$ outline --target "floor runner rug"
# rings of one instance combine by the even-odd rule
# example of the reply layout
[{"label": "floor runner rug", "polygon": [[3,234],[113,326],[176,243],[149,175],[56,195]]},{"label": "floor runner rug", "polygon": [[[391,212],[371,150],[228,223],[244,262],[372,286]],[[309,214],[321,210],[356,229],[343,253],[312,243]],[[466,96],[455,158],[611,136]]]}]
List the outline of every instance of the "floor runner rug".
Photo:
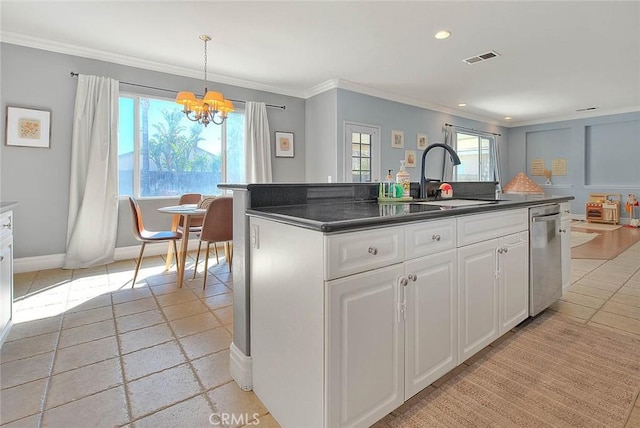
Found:
[{"label": "floor runner rug", "polygon": [[600,235],[597,233],[590,233],[575,231],[571,231],[571,248],[585,244]]},{"label": "floor runner rug", "polygon": [[404,406],[383,419],[380,424],[384,426],[403,428],[444,427],[624,427],[640,391],[640,338],[582,324],[556,313],[550,312],[541,315],[498,344],[483,351],[482,355],[445,383],[409,406]]},{"label": "floor runner rug", "polygon": [[622,227],[622,225],[607,224],[590,222],[582,221],[571,222],[571,227],[574,228],[587,229],[598,230],[611,231],[616,230]]}]

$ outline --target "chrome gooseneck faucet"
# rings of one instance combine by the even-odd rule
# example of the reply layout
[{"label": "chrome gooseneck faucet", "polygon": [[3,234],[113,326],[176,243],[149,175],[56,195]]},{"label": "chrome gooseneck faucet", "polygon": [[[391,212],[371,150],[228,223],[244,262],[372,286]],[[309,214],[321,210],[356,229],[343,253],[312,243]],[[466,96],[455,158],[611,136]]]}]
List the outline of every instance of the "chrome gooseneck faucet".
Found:
[{"label": "chrome gooseneck faucet", "polygon": [[427,147],[422,155],[421,167],[420,190],[420,199],[427,199],[427,188],[426,190],[427,181],[438,181],[425,178],[426,161],[426,157],[428,152],[432,149],[436,147],[440,147],[446,150],[450,154],[452,162],[454,166],[461,164],[461,162],[457,154],[450,146],[440,143],[433,143]]}]

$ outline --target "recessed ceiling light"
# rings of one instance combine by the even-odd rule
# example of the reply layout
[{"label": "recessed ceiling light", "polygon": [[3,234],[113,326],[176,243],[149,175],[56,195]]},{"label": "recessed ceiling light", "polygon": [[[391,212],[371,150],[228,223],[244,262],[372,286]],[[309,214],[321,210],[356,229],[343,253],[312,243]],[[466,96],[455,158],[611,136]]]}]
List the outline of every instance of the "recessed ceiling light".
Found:
[{"label": "recessed ceiling light", "polygon": [[437,32],[434,37],[437,39],[441,39],[439,40],[445,39],[451,36],[451,34],[449,31],[443,30]]},{"label": "recessed ceiling light", "polygon": [[468,105],[465,103],[460,103],[459,102],[458,107],[464,107]]},{"label": "recessed ceiling light", "polygon": [[503,118],[506,120],[510,120],[513,118],[511,116],[507,116]]}]

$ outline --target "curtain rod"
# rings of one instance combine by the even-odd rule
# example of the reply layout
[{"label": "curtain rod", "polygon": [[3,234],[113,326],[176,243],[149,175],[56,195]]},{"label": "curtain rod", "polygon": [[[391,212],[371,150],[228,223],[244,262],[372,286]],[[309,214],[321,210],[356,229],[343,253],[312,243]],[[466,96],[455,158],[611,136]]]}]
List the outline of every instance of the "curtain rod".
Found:
[{"label": "curtain rod", "polygon": [[[134,83],[120,81],[119,83],[121,84],[138,87],[157,90],[161,91],[170,92],[176,94],[180,91],[150,86]],[[283,110],[287,110],[285,105],[276,105],[266,104],[267,107],[278,108]],[[244,100],[228,99],[233,102],[245,103],[248,102]],[[76,77],[80,74],[72,71],[71,71],[70,73],[70,77]]]},{"label": "curtain rod", "polygon": [[473,128],[464,127],[456,125],[445,123],[444,126],[454,127],[467,130],[483,133],[491,135],[500,136],[502,135],[498,133],[494,133],[486,131],[477,130]]}]

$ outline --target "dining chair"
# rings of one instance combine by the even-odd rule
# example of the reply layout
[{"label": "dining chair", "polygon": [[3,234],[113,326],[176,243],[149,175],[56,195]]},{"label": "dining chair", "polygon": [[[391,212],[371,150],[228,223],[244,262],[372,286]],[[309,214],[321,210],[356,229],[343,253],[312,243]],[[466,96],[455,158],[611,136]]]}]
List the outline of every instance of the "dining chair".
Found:
[{"label": "dining chair", "polygon": [[[199,204],[203,196],[199,193],[188,193],[180,196],[179,200],[178,205],[193,204]],[[189,233],[196,233],[200,232],[202,225],[202,217],[193,217],[190,222]],[[177,230],[184,232],[183,227],[183,218],[181,215],[180,217]]]},{"label": "dining chair", "polygon": [[[199,204],[203,196],[199,193],[187,193],[180,196],[178,203],[178,205],[193,204]],[[187,231],[187,240],[189,239],[189,235],[192,233],[198,234],[201,230],[202,224],[202,217],[192,217],[190,220],[190,224],[189,231]],[[177,216],[179,220],[176,227],[174,219],[174,226],[176,230],[182,233],[185,233],[184,228],[184,220],[183,216]],[[172,258],[170,248],[167,251],[167,270]]]},{"label": "dining chair", "polygon": [[[202,198],[200,202],[198,203],[197,208],[206,210],[214,199],[218,198],[215,196],[208,196]],[[218,257],[218,251],[217,246],[214,245],[214,249],[216,256],[217,263],[219,263]],[[196,232],[198,239],[200,238],[200,233],[202,228]],[[197,271],[194,267],[193,280],[195,278]],[[204,221],[204,217],[200,217],[199,219],[201,223]],[[198,255],[200,250],[200,245],[199,244]]]},{"label": "dining chair", "polygon": [[173,248],[176,261],[176,266],[178,266],[178,255],[176,242],[182,238],[182,233],[178,231],[150,231],[145,229],[140,208],[137,202],[133,197],[129,197],[133,218],[132,227],[134,236],[138,241],[142,242],[140,253],[137,262],[132,284],[132,288],[135,286],[136,280],[143,257],[144,250],[147,243],[152,242],[156,242],[173,241]]},{"label": "dining chair", "polygon": [[217,250],[217,243],[224,242],[226,256],[230,272],[231,270],[233,256],[232,249],[229,245],[233,238],[233,199],[230,197],[219,197],[211,200],[208,206],[203,222],[194,269],[194,279],[196,274],[202,243],[206,242],[203,290],[206,285],[210,244],[213,243],[216,250],[216,255],[217,265],[219,261]]}]

